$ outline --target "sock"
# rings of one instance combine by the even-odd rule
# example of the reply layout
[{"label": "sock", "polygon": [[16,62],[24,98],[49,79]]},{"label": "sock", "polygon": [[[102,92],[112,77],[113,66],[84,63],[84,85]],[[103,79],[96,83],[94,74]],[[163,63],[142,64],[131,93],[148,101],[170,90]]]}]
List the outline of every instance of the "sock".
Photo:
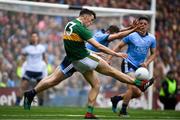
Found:
[{"label": "sock", "polygon": [[136,79],[135,81],[134,81],[136,86],[140,86],[141,84],[141,80]]},{"label": "sock", "polygon": [[88,106],[87,111],[89,113],[93,113],[93,111],[94,107],[92,106]]},{"label": "sock", "polygon": [[122,112],[126,112],[127,106],[127,104],[123,103],[122,106],[121,110]]},{"label": "sock", "polygon": [[14,104],[19,105],[22,98],[19,96],[17,96],[16,101],[16,103]]},{"label": "sock", "polygon": [[34,90],[36,89],[32,89],[30,92],[33,97],[38,93]]},{"label": "sock", "polygon": [[123,99],[123,97],[121,96],[116,96],[117,101],[119,101]]}]

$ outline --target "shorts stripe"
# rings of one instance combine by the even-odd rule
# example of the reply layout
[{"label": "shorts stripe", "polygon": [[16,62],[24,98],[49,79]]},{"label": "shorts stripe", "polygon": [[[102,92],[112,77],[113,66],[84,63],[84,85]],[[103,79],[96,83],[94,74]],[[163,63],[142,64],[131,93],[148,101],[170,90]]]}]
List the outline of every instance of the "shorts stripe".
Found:
[{"label": "shorts stripe", "polygon": [[71,68],[72,70],[73,66],[72,64],[68,65],[63,71],[64,74],[65,72],[65,74],[70,71]]},{"label": "shorts stripe", "polygon": [[99,62],[99,59],[91,55],[90,55],[87,57],[97,62]]}]

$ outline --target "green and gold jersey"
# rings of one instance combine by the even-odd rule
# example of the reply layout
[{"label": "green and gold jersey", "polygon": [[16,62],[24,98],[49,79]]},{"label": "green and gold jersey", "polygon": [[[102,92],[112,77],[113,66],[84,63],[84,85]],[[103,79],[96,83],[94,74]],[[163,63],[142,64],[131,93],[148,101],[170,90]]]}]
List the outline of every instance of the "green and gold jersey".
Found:
[{"label": "green and gold jersey", "polygon": [[86,57],[90,54],[88,50],[86,48],[85,43],[88,39],[92,38],[92,34],[91,31],[86,28],[86,26],[84,26],[81,22],[76,19],[72,21],[67,23],[66,27],[65,28],[63,37],[65,50],[68,58],[71,61],[73,61],[85,58]]}]

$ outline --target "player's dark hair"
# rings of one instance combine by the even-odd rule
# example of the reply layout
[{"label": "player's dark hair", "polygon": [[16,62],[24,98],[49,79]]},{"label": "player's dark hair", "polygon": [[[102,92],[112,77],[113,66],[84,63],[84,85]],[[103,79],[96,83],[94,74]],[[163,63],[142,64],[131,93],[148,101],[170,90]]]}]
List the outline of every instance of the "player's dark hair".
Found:
[{"label": "player's dark hair", "polygon": [[86,14],[95,16],[94,17],[95,20],[96,18],[96,13],[94,11],[87,9],[82,9],[80,12],[79,16],[85,15]]},{"label": "player's dark hair", "polygon": [[113,25],[109,26],[109,28],[105,31],[109,31],[110,35],[111,34],[119,32],[119,30],[118,26],[114,25]]},{"label": "player's dark hair", "polygon": [[140,21],[141,20],[147,20],[145,21],[149,22],[149,17],[147,16],[141,16],[137,19]]}]

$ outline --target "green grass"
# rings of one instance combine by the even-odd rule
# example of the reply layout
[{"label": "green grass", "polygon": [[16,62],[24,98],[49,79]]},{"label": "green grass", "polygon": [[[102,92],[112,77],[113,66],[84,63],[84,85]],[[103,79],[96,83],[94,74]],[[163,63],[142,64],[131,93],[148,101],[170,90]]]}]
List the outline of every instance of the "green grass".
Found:
[{"label": "green grass", "polygon": [[[86,108],[74,107],[32,107],[30,111],[29,110],[25,110],[21,107],[14,107],[0,106],[0,119],[5,120],[29,120],[33,119],[40,120],[51,120],[70,119],[83,119],[84,115],[86,111]],[[166,111],[140,110],[128,110],[130,117],[126,118],[119,117],[117,114],[113,113],[112,112],[110,108],[95,108],[95,110],[94,112],[99,119],[126,119],[130,120],[133,119],[140,120],[138,119],[155,120],[166,120],[164,119],[171,120],[180,120],[180,112],[178,111]]]}]

